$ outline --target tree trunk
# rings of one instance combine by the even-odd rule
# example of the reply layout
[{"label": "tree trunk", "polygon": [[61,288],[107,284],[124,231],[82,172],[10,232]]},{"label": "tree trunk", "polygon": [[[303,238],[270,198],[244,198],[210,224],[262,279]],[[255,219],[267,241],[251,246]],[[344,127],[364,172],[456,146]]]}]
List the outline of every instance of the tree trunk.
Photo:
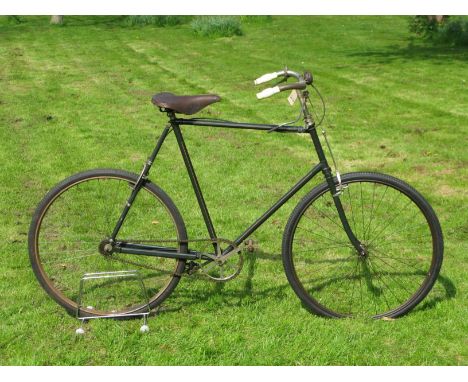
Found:
[{"label": "tree trunk", "polygon": [[443,15],[428,15],[427,18],[432,21],[433,20],[435,19],[437,23],[442,23],[444,19],[445,16]]},{"label": "tree trunk", "polygon": [[63,24],[63,17],[65,16],[51,16],[51,18],[50,23],[53,24]]}]

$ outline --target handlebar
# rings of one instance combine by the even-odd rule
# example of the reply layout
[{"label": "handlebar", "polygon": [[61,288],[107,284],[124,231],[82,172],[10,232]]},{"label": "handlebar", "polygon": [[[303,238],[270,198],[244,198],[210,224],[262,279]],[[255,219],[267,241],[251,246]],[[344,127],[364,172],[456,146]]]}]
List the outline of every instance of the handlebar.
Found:
[{"label": "handlebar", "polygon": [[254,81],[254,85],[258,85],[272,80],[278,77],[282,76],[286,78],[293,77],[297,79],[297,82],[289,84],[279,85],[273,87],[267,88],[260,92],[256,95],[258,99],[266,98],[285,90],[289,90],[296,89],[301,90],[306,88],[307,84],[312,83],[312,75],[308,72],[304,73],[304,76],[296,72],[285,69],[280,71],[265,74],[258,78]]},{"label": "handlebar", "polygon": [[269,97],[280,92],[281,91],[279,87],[280,86],[277,86],[273,87],[267,88],[260,92],[256,94],[257,99],[261,99]]},{"label": "handlebar", "polygon": [[273,87],[267,88],[260,92],[256,94],[257,98],[260,99],[266,98],[285,90],[289,90],[296,89],[300,90],[305,89],[307,85],[305,81],[300,81],[302,82],[297,82],[295,83],[282,85]]},{"label": "handlebar", "polygon": [[274,73],[269,73],[262,76],[254,80],[254,85],[258,85],[276,78],[283,73],[281,72],[272,72]]}]

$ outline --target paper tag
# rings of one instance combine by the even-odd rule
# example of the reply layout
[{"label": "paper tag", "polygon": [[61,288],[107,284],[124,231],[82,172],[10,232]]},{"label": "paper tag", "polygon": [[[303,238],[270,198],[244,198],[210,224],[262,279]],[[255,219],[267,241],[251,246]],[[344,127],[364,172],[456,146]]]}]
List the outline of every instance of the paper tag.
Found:
[{"label": "paper tag", "polygon": [[298,95],[296,89],[293,89],[289,96],[288,97],[288,101],[291,106],[293,106],[296,101],[298,97]]}]

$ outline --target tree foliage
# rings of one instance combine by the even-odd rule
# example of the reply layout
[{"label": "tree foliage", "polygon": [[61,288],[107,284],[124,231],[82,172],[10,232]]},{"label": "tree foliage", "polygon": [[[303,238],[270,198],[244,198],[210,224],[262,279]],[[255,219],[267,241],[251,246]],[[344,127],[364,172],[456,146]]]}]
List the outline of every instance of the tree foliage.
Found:
[{"label": "tree foliage", "polygon": [[430,40],[436,43],[459,46],[468,46],[468,16],[415,16],[410,21],[409,27],[410,31],[427,40]]}]

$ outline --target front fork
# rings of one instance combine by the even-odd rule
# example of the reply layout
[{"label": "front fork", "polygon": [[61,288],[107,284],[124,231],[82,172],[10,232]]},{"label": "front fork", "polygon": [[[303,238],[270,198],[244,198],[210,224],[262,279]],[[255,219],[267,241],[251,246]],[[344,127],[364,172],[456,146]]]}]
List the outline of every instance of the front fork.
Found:
[{"label": "front fork", "polygon": [[360,256],[366,257],[367,253],[366,250],[362,244],[357,238],[350,226],[347,218],[340,198],[341,192],[337,192],[336,186],[332,176],[330,167],[327,165],[322,171],[325,177],[332,195],[334,203],[343,227],[350,241]]},{"label": "front fork", "polygon": [[350,226],[340,199],[340,193],[336,188],[332,173],[324,154],[314,123],[310,121],[306,121],[308,126],[308,130],[310,134],[320,161],[322,164],[322,173],[323,173],[330,190],[338,214],[343,227],[351,243],[360,256],[366,256],[367,252],[363,245],[357,238]]}]

